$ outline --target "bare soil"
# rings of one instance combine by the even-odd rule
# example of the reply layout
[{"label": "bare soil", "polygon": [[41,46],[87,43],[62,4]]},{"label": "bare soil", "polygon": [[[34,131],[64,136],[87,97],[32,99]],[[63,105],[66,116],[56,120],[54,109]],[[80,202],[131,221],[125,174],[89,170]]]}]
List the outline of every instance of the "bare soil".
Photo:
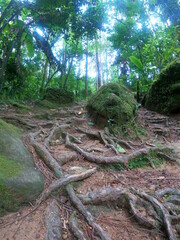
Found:
[{"label": "bare soil", "polygon": [[[28,128],[21,123],[14,119],[7,120],[25,129],[24,140],[25,143],[34,156],[34,160],[37,167],[45,176],[45,188],[49,186],[56,178],[39,157],[27,139],[27,134],[42,128],[42,133],[35,139],[40,143],[44,144],[45,140],[49,135],[53,126],[57,124],[61,125],[66,124],[70,124],[66,131],[80,139],[82,143],[78,145],[85,150],[92,148],[100,149],[102,152],[94,151],[93,155],[114,156],[115,154],[111,149],[106,147],[96,139],[92,139],[77,131],[75,127],[83,127],[91,131],[98,132],[98,128],[90,123],[94,121],[88,116],[83,103],[79,103],[74,106],[62,109],[52,109],[39,112],[36,108],[26,113],[22,113],[18,111],[13,107],[7,106],[2,107],[0,111],[0,118],[15,116],[22,119],[35,127]],[[131,170],[118,171],[111,168],[107,169],[99,167],[98,171],[90,177],[76,184],[76,192],[82,194],[95,190],[101,187],[119,187],[125,188],[131,186],[144,191],[147,193],[152,193],[156,190],[168,187],[180,189],[180,170],[178,165],[167,162],[154,169],[149,166]],[[116,204],[109,203],[101,206],[87,206],[87,208],[92,214],[96,222],[100,224],[113,240],[129,240],[148,239],[152,240],[167,239],[164,232],[149,230],[144,227],[139,225],[130,213]],[[35,211],[31,213],[33,208],[30,204],[20,210],[16,213],[10,213],[4,217],[0,218],[0,240],[41,240],[45,239],[46,230],[45,223],[45,210],[49,200],[47,200],[40,205]],[[138,120],[146,129],[148,135],[130,141],[137,145],[133,148],[139,149],[145,146],[160,144],[173,147],[178,156],[177,158],[180,164],[180,122],[178,118],[164,116],[141,108],[139,111]],[[67,196],[66,192],[63,189],[58,200],[61,220],[63,224],[63,239],[75,239],[68,228],[69,216],[74,210]],[[68,162],[62,166],[63,172],[71,174],[79,172],[83,169],[88,169],[98,165],[97,164],[88,162],[81,155],[77,154],[77,158],[73,161]],[[63,139],[52,140],[52,144],[47,146],[49,151],[56,160],[62,153],[72,152],[73,150],[66,148]],[[85,221],[83,216],[79,215],[83,230],[86,232],[91,240],[95,239],[92,230]],[[47,116],[49,120],[38,117],[43,114]],[[28,212],[28,217],[23,217],[20,221],[16,220],[20,216],[25,216]],[[126,155],[132,151],[126,149]]]}]

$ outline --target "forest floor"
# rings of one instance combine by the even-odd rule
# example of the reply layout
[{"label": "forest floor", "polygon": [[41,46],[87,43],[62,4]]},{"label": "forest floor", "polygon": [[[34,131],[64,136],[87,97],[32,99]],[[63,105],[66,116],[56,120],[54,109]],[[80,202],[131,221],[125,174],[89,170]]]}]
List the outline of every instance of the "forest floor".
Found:
[{"label": "forest floor", "polygon": [[[76,174],[98,166],[98,170],[88,178],[75,184],[76,192],[79,196],[90,191],[94,191],[100,188],[121,188],[125,189],[132,187],[141,191],[151,194],[158,190],[166,188],[180,189],[180,159],[180,116],[167,117],[147,110],[142,108],[139,109],[138,120],[146,128],[147,134],[139,139],[130,141],[123,139],[133,148],[128,150],[125,146],[126,154],[119,153],[118,156],[124,156],[142,148],[157,145],[170,146],[177,152],[177,163],[165,161],[160,165],[153,169],[151,165],[132,169],[119,170],[113,166],[106,166],[87,161],[82,155],[71,149],[66,146],[62,131],[57,131],[55,141],[52,137],[53,133],[55,127],[59,126],[67,133],[75,138],[76,145],[95,156],[99,156],[110,157],[115,155],[111,148],[107,148],[103,142],[85,133],[86,131],[98,134],[99,129],[92,124],[93,120],[89,118],[83,103],[77,103],[76,105],[59,109],[42,110],[35,108],[24,113],[15,107],[5,105],[1,107],[0,114],[0,118],[15,124],[24,129],[24,142],[28,148],[33,154],[36,166],[43,174],[45,178],[45,190],[57,178],[51,170],[47,167],[31,145],[28,135],[31,132],[42,131],[35,138],[36,141],[46,147],[53,157],[62,164],[62,168],[63,174]],[[11,213],[0,219],[0,240],[42,240],[46,239],[46,210],[47,206],[52,199],[57,199],[59,210],[59,214],[62,224],[62,239],[75,239],[69,228],[69,217],[75,210],[68,197],[66,191],[61,191],[41,203],[35,211],[32,204],[26,206],[17,213]],[[94,222],[98,223],[108,234],[112,240],[160,239],[168,239],[164,230],[148,229],[137,221],[132,213],[128,211],[115,201],[115,203],[109,202],[97,206],[93,205],[87,205],[86,208],[93,216]],[[82,228],[87,235],[87,239],[99,239],[94,236],[93,228],[88,225],[82,215],[78,213],[78,218]],[[144,208],[139,208],[139,214],[146,215]],[[175,227],[174,229],[175,234],[177,234]]]}]

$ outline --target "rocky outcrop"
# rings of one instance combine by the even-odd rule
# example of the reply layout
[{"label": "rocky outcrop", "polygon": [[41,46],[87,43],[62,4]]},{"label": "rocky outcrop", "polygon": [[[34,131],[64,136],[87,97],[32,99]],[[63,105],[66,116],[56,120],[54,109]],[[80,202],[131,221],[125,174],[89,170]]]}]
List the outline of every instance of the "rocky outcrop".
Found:
[{"label": "rocky outcrop", "polygon": [[162,70],[158,77],[153,83],[146,97],[145,105],[148,109],[161,113],[168,114],[175,113],[179,113],[180,111],[180,59],[177,59],[171,63]]},{"label": "rocky outcrop", "polygon": [[110,83],[101,87],[90,99],[88,103],[87,107],[91,115],[93,115],[96,123],[100,125],[106,126],[112,123],[113,124],[121,127],[128,124],[128,122],[129,122],[134,118],[136,109],[136,101],[133,96],[133,95],[126,87],[121,85],[117,83]]},{"label": "rocky outcrop", "polygon": [[7,211],[15,211],[24,203],[30,202],[36,199],[38,195],[42,192],[44,183],[43,176],[35,167],[33,159],[30,153],[24,145],[21,139],[21,130],[12,125],[7,123],[0,119],[0,215],[4,214]]}]

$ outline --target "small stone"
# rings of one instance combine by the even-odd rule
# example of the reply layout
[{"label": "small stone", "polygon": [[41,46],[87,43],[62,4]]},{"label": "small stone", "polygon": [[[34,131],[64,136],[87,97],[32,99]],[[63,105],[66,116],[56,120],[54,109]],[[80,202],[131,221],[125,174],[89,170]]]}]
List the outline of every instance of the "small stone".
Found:
[{"label": "small stone", "polygon": [[17,226],[18,222],[18,221],[16,221],[15,223]]},{"label": "small stone", "polygon": [[19,213],[18,212],[17,217],[20,217],[22,215]]}]

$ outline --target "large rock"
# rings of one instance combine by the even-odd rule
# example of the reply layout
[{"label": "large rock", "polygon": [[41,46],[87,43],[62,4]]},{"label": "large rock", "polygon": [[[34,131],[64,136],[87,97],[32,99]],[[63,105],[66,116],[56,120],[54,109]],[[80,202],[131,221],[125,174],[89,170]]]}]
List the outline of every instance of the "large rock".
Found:
[{"label": "large rock", "polygon": [[30,202],[36,199],[38,195],[42,192],[44,183],[43,175],[36,170],[32,156],[24,145],[21,139],[21,133],[19,129],[12,125],[0,120],[0,215],[4,214],[7,211],[13,211],[17,210],[20,205],[24,203]]},{"label": "large rock", "polygon": [[167,114],[176,113],[180,112],[180,59],[177,59],[171,63],[165,68],[162,70],[159,76],[153,83],[146,97],[145,106],[149,109],[158,112]]},{"label": "large rock", "polygon": [[95,122],[103,127],[108,125],[112,123],[118,126],[122,126],[127,125],[129,121],[130,121],[134,118],[135,114],[136,106],[136,101],[133,96],[131,92],[124,86],[121,85],[117,83],[110,83],[101,87],[91,98],[88,103],[87,107],[90,113],[94,116]]},{"label": "large rock", "polygon": [[57,103],[62,104],[72,103],[74,100],[74,96],[73,92],[68,91],[65,89],[52,88],[48,88],[46,92],[45,99],[48,101]]}]

